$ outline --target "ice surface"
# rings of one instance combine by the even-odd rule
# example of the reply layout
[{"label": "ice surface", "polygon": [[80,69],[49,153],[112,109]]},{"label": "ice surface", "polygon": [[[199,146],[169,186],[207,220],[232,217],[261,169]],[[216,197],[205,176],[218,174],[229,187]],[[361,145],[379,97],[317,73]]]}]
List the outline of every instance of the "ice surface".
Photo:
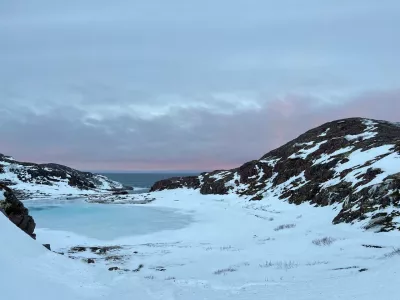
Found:
[{"label": "ice surface", "polygon": [[38,225],[38,229],[48,229],[71,232],[77,234],[100,240],[112,240],[121,237],[152,233],[157,231],[179,229],[184,227],[192,222],[190,215],[185,214],[181,214],[175,210],[164,208],[157,208],[142,206],[130,206],[112,205],[92,204],[79,201],[67,201],[63,202],[55,201],[37,201],[24,202]]}]

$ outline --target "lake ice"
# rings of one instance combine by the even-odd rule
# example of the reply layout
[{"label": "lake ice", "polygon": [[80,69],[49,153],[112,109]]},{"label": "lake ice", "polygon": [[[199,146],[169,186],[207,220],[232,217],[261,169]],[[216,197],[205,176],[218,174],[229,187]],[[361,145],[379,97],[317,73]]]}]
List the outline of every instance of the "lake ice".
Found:
[{"label": "lake ice", "polygon": [[175,210],[166,208],[139,206],[92,204],[81,201],[56,201],[58,202],[39,200],[24,202],[30,213],[34,218],[37,224],[37,228],[72,232],[76,234],[100,240],[113,240],[122,237],[152,233],[164,230],[182,229],[192,222],[190,215],[182,214]]}]

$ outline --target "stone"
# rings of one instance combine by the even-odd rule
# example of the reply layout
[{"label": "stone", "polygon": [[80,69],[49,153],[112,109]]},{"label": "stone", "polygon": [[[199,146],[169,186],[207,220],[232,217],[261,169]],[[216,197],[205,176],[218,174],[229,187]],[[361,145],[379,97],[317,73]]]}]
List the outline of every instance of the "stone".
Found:
[{"label": "stone", "polygon": [[29,214],[28,209],[24,206],[22,202],[18,200],[14,193],[12,189],[3,184],[0,184],[0,193],[3,192],[5,201],[0,201],[0,208],[2,211],[9,219],[12,222],[18,227],[34,239],[36,239],[36,235],[34,232],[36,225],[35,221]]}]

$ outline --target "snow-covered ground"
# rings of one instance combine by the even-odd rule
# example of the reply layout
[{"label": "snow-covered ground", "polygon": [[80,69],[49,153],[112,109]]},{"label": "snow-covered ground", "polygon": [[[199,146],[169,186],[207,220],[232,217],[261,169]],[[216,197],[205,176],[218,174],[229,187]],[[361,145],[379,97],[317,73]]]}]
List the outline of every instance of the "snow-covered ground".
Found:
[{"label": "snow-covered ground", "polygon": [[[184,189],[159,192],[152,194],[157,200],[145,206],[173,209],[192,216],[194,221],[182,229],[162,231],[122,238],[111,239],[101,245],[122,245],[117,255],[125,255],[123,261],[105,262],[98,260],[92,265],[47,251],[40,243],[50,243],[55,251],[67,251],[70,247],[80,245],[97,246],[99,242],[76,233],[47,230],[37,230],[38,241],[32,240],[0,215],[0,240],[5,241],[0,248],[0,288],[2,298],[9,300],[29,299],[130,299],[214,299],[298,299],[302,300],[341,299],[398,299],[398,268],[400,260],[399,232],[377,233],[362,231],[362,222],[353,226],[346,224],[332,225],[331,220],[335,214],[334,207],[315,208],[307,204],[296,206],[272,198],[257,202],[248,202],[236,196],[200,195],[198,191]],[[140,264],[144,264],[139,272],[107,271],[108,267],[116,266],[130,270],[136,269]],[[97,258],[95,253],[83,252],[72,255]],[[98,231],[102,231],[102,224],[98,223]]]}]

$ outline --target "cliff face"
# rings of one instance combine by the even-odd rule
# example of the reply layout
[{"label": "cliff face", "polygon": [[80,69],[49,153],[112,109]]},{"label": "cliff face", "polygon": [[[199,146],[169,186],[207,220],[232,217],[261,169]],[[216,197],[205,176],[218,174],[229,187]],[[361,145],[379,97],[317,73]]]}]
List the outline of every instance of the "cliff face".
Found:
[{"label": "cliff face", "polygon": [[383,231],[400,230],[400,124],[359,118],[350,118],[326,123],[301,135],[292,141],[266,154],[259,159],[248,162],[238,168],[230,170],[220,170],[201,174],[201,176],[173,178],[156,182],[150,191],[158,191],[166,189],[187,188],[199,189],[202,194],[220,194],[235,193],[241,196],[246,196],[251,200],[259,200],[276,197],[297,205],[306,202],[319,206],[341,204],[340,211],[333,221],[335,223],[360,221],[365,220],[365,227]]},{"label": "cliff face", "polygon": [[8,217],[11,222],[12,222],[22,230],[33,238],[37,238],[34,232],[36,225],[33,218],[29,214],[28,209],[24,207],[23,202],[19,201],[12,190],[6,186],[0,183],[0,211]]}]

